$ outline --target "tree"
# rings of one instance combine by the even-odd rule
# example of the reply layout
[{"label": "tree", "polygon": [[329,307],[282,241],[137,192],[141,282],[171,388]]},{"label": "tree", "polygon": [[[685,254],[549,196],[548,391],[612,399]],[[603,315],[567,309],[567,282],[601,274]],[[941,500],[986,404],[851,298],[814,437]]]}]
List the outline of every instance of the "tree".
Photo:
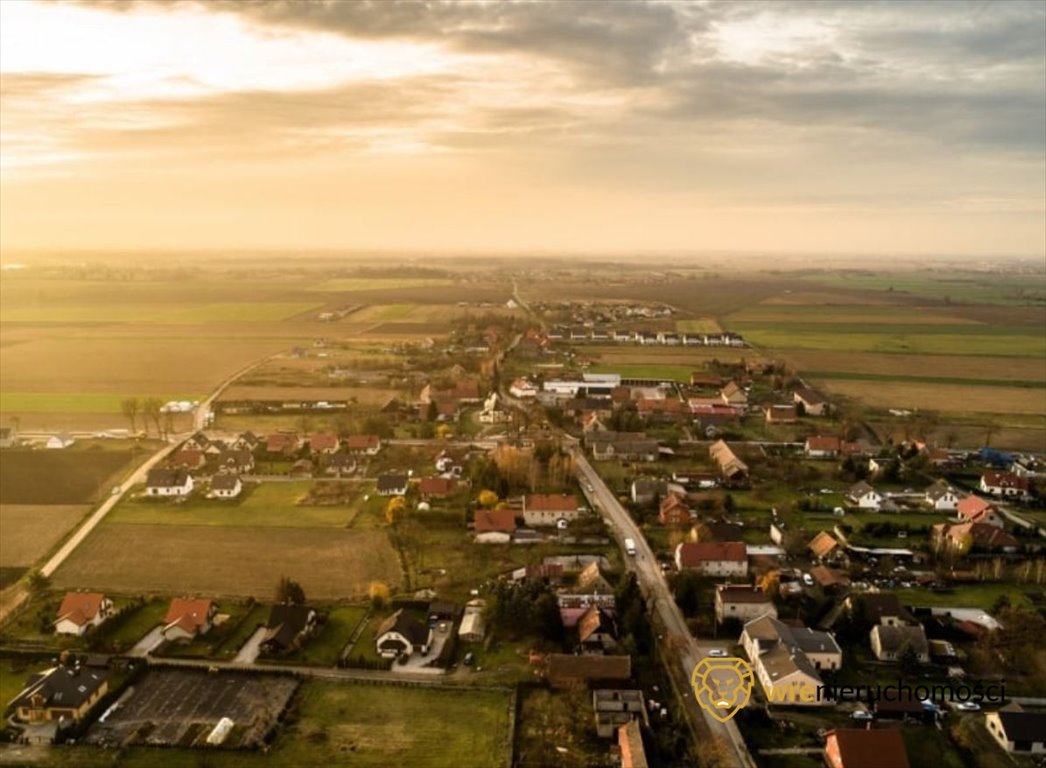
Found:
[{"label": "tree", "polygon": [[765,596],[772,599],[778,590],[779,584],[780,574],[778,570],[769,570],[759,579],[758,584]]},{"label": "tree", "polygon": [[146,432],[148,429],[147,425],[150,418],[154,425],[158,436],[161,436],[161,417],[163,405],[163,401],[159,398],[155,397],[149,397],[140,405],[144,414],[143,421],[146,421]]},{"label": "tree", "polygon": [[918,655],[914,648],[909,644],[905,645],[898,657],[899,669],[903,677],[908,677],[915,673],[919,665]]},{"label": "tree", "polygon": [[390,596],[390,590],[388,585],[380,581],[375,581],[370,583],[368,591],[369,598],[374,609],[380,611],[388,601]]},{"label": "tree", "polygon": [[27,584],[31,593],[38,594],[46,590],[50,585],[50,579],[39,571],[34,569],[29,574],[27,578]]},{"label": "tree", "polygon": [[130,420],[131,428],[131,433],[137,433],[137,418],[140,408],[140,403],[138,397],[132,397],[121,400],[120,406],[122,415]]},{"label": "tree", "polygon": [[478,501],[481,506],[487,508],[491,508],[495,506],[499,500],[498,494],[491,490],[483,489],[479,494]]},{"label": "tree", "polygon": [[405,496],[395,496],[388,501],[385,507],[385,515],[387,522],[390,526],[394,526],[402,519],[407,507]]},{"label": "tree", "polygon": [[447,439],[453,435],[453,429],[450,425],[446,424],[441,424],[436,427],[436,436],[441,439]]},{"label": "tree", "polygon": [[296,605],[304,605],[306,601],[304,590],[299,583],[284,575],[279,581],[276,593],[276,600],[280,603],[288,603]]}]

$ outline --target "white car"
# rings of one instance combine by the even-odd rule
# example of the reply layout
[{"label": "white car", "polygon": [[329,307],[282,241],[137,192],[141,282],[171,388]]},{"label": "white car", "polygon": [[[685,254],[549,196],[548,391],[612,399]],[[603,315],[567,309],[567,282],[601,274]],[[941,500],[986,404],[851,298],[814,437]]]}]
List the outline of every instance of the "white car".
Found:
[{"label": "white car", "polygon": [[974,712],[982,710],[980,706],[977,702],[971,701],[964,701],[966,702],[961,702],[956,705],[956,709],[961,711]]},{"label": "white car", "polygon": [[808,587],[814,587],[814,581],[812,577],[809,573],[803,573],[802,578],[803,583]]},{"label": "white car", "polygon": [[851,714],[851,718],[856,721],[860,721],[865,722],[874,720],[874,715],[866,710],[856,710]]},{"label": "white car", "polygon": [[708,657],[715,658],[724,658],[728,657],[728,653],[724,650],[720,649],[711,649],[707,652]]}]

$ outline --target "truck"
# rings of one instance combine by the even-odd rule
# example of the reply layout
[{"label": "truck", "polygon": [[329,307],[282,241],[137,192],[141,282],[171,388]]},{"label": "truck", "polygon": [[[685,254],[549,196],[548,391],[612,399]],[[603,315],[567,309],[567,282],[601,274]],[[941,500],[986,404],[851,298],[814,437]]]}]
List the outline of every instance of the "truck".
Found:
[{"label": "truck", "polygon": [[637,552],[636,547],[635,541],[631,538],[624,538],[624,546],[626,553],[630,556],[635,556]]}]

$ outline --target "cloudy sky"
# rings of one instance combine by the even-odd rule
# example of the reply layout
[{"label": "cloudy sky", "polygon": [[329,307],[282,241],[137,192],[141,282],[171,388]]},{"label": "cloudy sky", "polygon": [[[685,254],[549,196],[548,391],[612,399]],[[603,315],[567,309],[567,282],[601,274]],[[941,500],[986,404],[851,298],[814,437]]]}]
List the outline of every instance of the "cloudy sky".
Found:
[{"label": "cloudy sky", "polygon": [[5,249],[379,248],[436,251],[769,251],[878,254],[1041,255],[1046,249],[1046,4],[1039,2],[613,2],[500,3],[316,2],[45,2],[5,0],[0,7],[0,243]]}]

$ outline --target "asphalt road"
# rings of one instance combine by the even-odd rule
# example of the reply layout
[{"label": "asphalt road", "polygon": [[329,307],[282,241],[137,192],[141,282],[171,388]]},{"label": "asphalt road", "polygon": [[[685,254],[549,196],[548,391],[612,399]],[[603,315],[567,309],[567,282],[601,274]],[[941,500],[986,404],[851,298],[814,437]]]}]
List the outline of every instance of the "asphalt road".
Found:
[{"label": "asphalt road", "polygon": [[[648,544],[629,514],[607,487],[579,449],[574,454],[574,463],[580,481],[590,500],[612,527],[614,535],[622,545],[625,538],[634,539],[637,554],[633,557],[625,556],[629,566],[636,574],[641,588],[666,633],[676,639],[665,643],[666,652],[670,653],[673,648],[678,649],[685,678],[689,680],[694,668],[710,648],[719,646],[712,643],[700,643],[691,633],[670,591],[661,568]],[[693,718],[702,718],[709,732],[729,746],[735,758],[734,764],[740,768],[755,768],[755,764],[736,724],[732,720],[722,724],[700,708],[692,697],[687,698],[687,712]]]}]

